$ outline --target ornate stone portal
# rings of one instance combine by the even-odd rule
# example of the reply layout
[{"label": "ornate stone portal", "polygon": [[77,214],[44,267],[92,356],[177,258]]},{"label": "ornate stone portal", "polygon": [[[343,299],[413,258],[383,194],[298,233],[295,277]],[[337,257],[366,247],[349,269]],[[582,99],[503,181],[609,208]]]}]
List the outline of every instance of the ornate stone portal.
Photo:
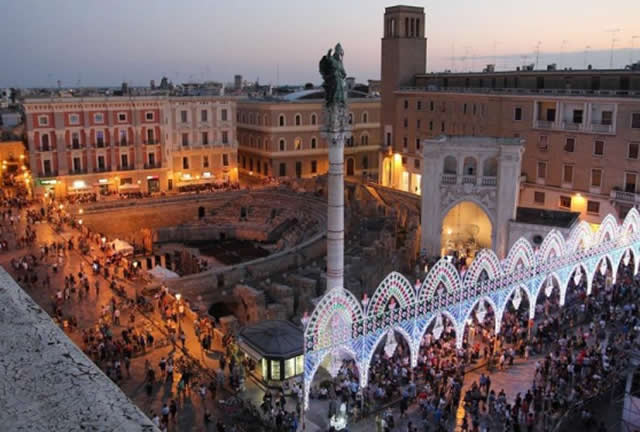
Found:
[{"label": "ornate stone portal", "polygon": [[[424,141],[422,184],[422,229],[421,248],[427,255],[434,256],[440,255],[443,231],[443,222],[448,213],[460,203],[470,202],[480,207],[489,219],[491,226],[491,247],[501,259],[505,257],[507,248],[509,221],[515,218],[519,192],[519,181],[524,140],[517,138],[509,139],[482,137],[442,137]],[[468,219],[462,214],[460,223],[469,223]]]},{"label": "ornate stone portal", "polygon": [[329,145],[328,200],[327,245],[327,291],[337,287],[344,288],[344,143],[351,133],[348,123],[348,113],[346,101],[346,87],[344,83],[346,73],[342,62],[344,51],[338,42],[332,55],[331,49],[320,61],[319,68],[323,78],[323,87],[325,91],[325,99],[324,126],[322,132]]}]

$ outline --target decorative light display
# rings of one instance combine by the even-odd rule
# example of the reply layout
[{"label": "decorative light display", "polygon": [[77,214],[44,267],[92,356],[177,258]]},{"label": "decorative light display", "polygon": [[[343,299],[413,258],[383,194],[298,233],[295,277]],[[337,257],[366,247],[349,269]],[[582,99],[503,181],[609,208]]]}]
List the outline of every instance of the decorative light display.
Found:
[{"label": "decorative light display", "polygon": [[[310,316],[304,318],[304,408],[308,410],[309,392],[314,375],[324,359],[330,355],[329,372],[337,376],[344,357],[353,360],[360,372],[360,386],[367,386],[369,378],[369,366],[382,340],[384,355],[393,355],[397,348],[396,332],[407,341],[411,366],[417,366],[419,349],[428,326],[434,321],[432,333],[435,339],[442,338],[445,313],[456,335],[456,347],[461,348],[466,327],[476,305],[475,315],[481,322],[486,318],[488,301],[494,306],[496,332],[500,332],[504,312],[508,302],[512,302],[514,308],[519,308],[525,295],[530,299],[536,298],[538,286],[550,297],[555,283],[562,294],[572,277],[575,284],[585,281],[588,295],[591,291],[591,277],[599,271],[605,275],[609,267],[608,262],[632,265],[631,253],[640,249],[640,213],[635,209],[631,209],[620,227],[614,216],[606,216],[597,233],[592,233],[589,224],[583,221],[574,228],[567,239],[554,229],[546,236],[539,249],[535,252],[528,240],[521,238],[513,244],[504,260],[499,260],[492,250],[482,250],[477,254],[463,277],[453,265],[444,259],[435,263],[420,284],[410,282],[400,273],[392,272],[381,282],[370,298],[357,299],[348,290],[335,288],[326,293],[320,300]],[[336,415],[336,429],[344,427]],[[534,318],[535,310],[530,303],[530,318]]]},{"label": "decorative light display", "polygon": [[479,323],[483,323],[486,316],[487,311],[486,309],[484,300],[480,300],[478,307],[476,311],[476,317]]},{"label": "decorative light display", "polygon": [[521,290],[520,288],[516,288],[512,300],[513,307],[517,310],[519,307],[521,303],[522,299],[522,295]]},{"label": "decorative light display", "polygon": [[435,324],[433,330],[433,335],[436,340],[438,340],[441,336],[443,332],[444,328],[443,318],[442,314],[439,314],[436,319]]}]

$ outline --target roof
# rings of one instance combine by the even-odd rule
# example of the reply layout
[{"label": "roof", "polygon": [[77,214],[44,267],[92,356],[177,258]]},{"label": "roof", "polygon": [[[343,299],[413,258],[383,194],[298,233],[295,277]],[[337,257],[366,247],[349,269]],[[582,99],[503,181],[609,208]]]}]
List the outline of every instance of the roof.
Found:
[{"label": "roof", "polygon": [[292,323],[284,320],[267,320],[243,328],[239,334],[239,339],[263,357],[276,358],[291,358],[303,354],[303,331]]},{"label": "roof", "polygon": [[517,207],[516,222],[529,224],[551,226],[562,228],[570,228],[576,223],[581,213],[574,212],[553,210],[548,210],[533,208]]},{"label": "roof", "polygon": [[28,431],[158,431],[149,419],[63,332],[51,319],[24,291],[1,266],[0,269],[0,368],[3,372],[0,376],[0,384],[5,390],[0,395],[0,405],[2,409],[2,430]]}]

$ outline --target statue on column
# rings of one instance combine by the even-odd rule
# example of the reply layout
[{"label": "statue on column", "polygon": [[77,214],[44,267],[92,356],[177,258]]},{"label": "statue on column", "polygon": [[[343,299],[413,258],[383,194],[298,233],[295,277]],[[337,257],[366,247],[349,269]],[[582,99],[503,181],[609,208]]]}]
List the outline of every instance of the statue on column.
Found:
[{"label": "statue on column", "polygon": [[328,50],[327,54],[322,57],[319,64],[319,68],[323,79],[323,87],[325,91],[325,102],[327,107],[339,106],[344,107],[346,104],[346,91],[345,86],[346,72],[344,68],[343,61],[344,52],[342,47],[339,42],[335,47],[333,54],[331,49]]}]

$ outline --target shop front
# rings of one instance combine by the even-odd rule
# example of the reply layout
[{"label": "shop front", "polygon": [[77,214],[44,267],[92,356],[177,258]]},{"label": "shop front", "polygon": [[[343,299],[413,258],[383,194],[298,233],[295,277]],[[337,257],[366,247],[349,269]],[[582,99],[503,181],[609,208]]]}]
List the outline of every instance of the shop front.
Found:
[{"label": "shop front", "polygon": [[149,175],[146,177],[147,185],[147,189],[148,193],[155,193],[160,192],[160,183],[159,176],[155,175]]}]

